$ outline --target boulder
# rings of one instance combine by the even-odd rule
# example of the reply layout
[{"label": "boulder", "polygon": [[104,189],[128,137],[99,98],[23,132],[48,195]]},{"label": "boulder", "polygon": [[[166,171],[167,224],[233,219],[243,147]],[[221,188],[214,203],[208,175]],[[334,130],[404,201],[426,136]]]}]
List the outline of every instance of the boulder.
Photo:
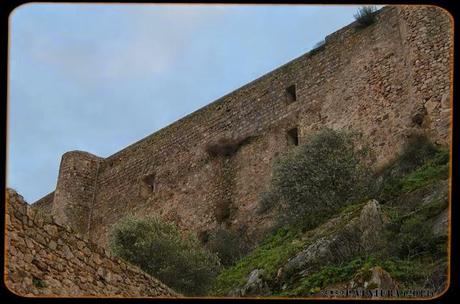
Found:
[{"label": "boulder", "polygon": [[270,294],[270,289],[267,284],[263,279],[264,269],[255,269],[248,275],[246,284],[242,287],[234,290],[230,292],[229,296],[262,296]]},{"label": "boulder", "polygon": [[377,289],[395,289],[396,287],[396,283],[391,277],[389,273],[379,266],[378,266],[371,268],[371,278],[368,283],[367,287],[371,288],[373,287]]},{"label": "boulder", "polygon": [[[351,219],[345,217],[345,215],[341,215],[341,219],[332,219],[317,229],[318,233],[312,237],[313,242],[289,260],[278,272],[277,278],[278,282],[284,282],[288,281],[298,273],[303,276],[307,275],[310,269],[316,266],[345,261],[349,258],[363,251],[370,251],[375,250],[381,246],[381,234],[387,221],[381,210],[380,204],[376,200],[372,199],[363,207],[359,216]],[[334,222],[334,225],[329,225],[330,222]],[[339,225],[344,227],[336,229]]]},{"label": "boulder", "polygon": [[397,284],[391,277],[389,273],[379,266],[375,266],[375,267],[365,270],[362,269],[355,274],[354,278],[350,281],[349,286],[350,289],[366,289],[370,290],[379,289],[384,290],[395,289],[397,288]]},{"label": "boulder", "polygon": [[382,233],[387,220],[381,210],[380,204],[374,199],[372,199],[364,206],[361,212],[359,220],[359,224],[361,232],[361,244],[363,249],[367,252],[369,252],[377,249],[380,244],[379,240]]},{"label": "boulder", "polygon": [[439,215],[434,218],[432,226],[432,231],[434,236],[447,236],[448,232],[448,210],[446,207]]}]

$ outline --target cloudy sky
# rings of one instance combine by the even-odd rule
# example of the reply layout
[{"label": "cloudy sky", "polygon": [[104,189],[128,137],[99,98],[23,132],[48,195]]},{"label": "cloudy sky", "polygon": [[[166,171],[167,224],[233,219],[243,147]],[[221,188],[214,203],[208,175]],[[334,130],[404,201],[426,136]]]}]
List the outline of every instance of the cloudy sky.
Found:
[{"label": "cloudy sky", "polygon": [[82,150],[105,158],[123,148],[308,51],[326,36],[353,21],[358,6],[265,5],[127,5],[27,4],[16,9],[10,17],[10,37],[9,112],[7,186],[17,189],[30,204],[55,189],[61,155],[70,150]]}]

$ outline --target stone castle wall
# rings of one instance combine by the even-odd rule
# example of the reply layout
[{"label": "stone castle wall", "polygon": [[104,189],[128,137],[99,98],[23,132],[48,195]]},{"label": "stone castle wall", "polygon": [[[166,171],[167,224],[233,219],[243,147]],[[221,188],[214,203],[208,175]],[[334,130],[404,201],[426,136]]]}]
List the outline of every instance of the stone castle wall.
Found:
[{"label": "stone castle wall", "polygon": [[159,281],[143,272],[137,268],[111,256],[106,250],[92,243],[78,235],[68,227],[61,226],[45,215],[35,211],[13,190],[8,189],[6,195],[7,208],[6,221],[7,226],[6,237],[6,248],[7,254],[5,266],[5,282],[8,289],[21,296],[109,296],[132,297],[158,297],[177,296],[177,294]]},{"label": "stone castle wall", "polygon": [[[260,195],[269,188],[273,161],[291,148],[288,131],[297,128],[300,143],[304,142],[309,135],[323,127],[359,131],[370,140],[378,156],[378,165],[383,164],[393,157],[403,143],[412,132],[425,132],[438,144],[449,145],[450,91],[452,51],[452,22],[447,12],[435,6],[390,6],[379,10],[376,23],[361,29],[353,23],[326,37],[324,45],[292,61],[105,159],[93,158],[87,167],[78,165],[71,171],[63,158],[57,187],[52,202],[48,199],[41,203],[51,209],[65,220],[65,213],[72,227],[92,239],[97,239],[105,244],[112,225],[125,215],[131,213],[140,217],[157,214],[178,224],[181,228],[201,234],[220,226],[239,231],[256,241],[271,221],[270,215],[258,215],[256,211]],[[205,149],[209,144],[230,137],[243,139],[250,137],[232,157],[211,157]],[[228,209],[226,218],[222,219],[218,212],[223,206]],[[75,159],[84,159],[83,152],[74,152]],[[295,102],[289,91],[295,85]]]}]

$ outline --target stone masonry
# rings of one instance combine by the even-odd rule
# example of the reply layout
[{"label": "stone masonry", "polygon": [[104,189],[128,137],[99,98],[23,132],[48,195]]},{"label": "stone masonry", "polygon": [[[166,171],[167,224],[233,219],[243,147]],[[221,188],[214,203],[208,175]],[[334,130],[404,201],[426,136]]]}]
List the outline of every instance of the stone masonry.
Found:
[{"label": "stone masonry", "polygon": [[177,294],[159,281],[145,273],[136,267],[110,256],[109,252],[75,233],[67,226],[63,226],[56,223],[48,216],[35,211],[13,190],[7,189],[6,197],[7,207],[6,222],[7,226],[6,237],[6,248],[7,254],[5,266],[5,282],[8,289],[21,296],[68,296],[152,297],[177,297]]},{"label": "stone masonry", "polygon": [[[240,232],[252,240],[259,240],[272,220],[270,214],[260,215],[256,212],[261,194],[269,189],[273,161],[298,143],[302,143],[314,132],[325,127],[359,132],[369,140],[378,157],[377,166],[383,165],[395,155],[409,135],[416,132],[427,134],[438,145],[449,146],[450,140],[451,92],[453,46],[451,17],[447,12],[437,6],[386,6],[376,14],[376,22],[365,28],[358,28],[355,22],[326,37],[323,45],[313,50],[143,139],[106,158],[101,158],[82,151],[67,152],[62,158],[56,190],[34,204],[34,208],[51,212],[62,223],[66,223],[81,234],[105,246],[112,226],[121,218],[130,213],[139,217],[155,214],[199,235],[222,226]],[[205,147],[228,137],[245,141],[231,156],[211,156]],[[228,209],[224,220],[218,216],[223,205]]]}]

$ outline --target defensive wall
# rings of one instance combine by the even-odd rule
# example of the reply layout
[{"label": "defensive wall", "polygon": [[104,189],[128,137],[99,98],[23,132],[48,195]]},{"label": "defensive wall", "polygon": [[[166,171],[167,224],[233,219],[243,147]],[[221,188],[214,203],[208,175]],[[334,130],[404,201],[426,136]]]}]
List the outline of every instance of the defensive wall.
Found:
[{"label": "defensive wall", "polygon": [[[257,240],[272,220],[269,214],[261,215],[256,212],[261,194],[269,188],[273,161],[283,153],[306,140],[310,134],[324,127],[361,132],[371,143],[378,157],[377,166],[382,165],[394,156],[408,136],[414,132],[423,132],[438,144],[446,146],[450,144],[451,87],[453,48],[453,25],[450,15],[441,8],[433,6],[386,6],[376,14],[376,22],[361,29],[355,22],[326,37],[322,45],[168,126],[106,158],[101,158],[86,152],[74,151],[63,154],[56,190],[34,204],[35,208],[49,211],[61,222],[70,225],[73,229],[104,246],[112,225],[125,215],[132,214],[141,217],[156,214],[204,237],[207,232],[220,226],[239,231],[252,240]],[[234,152],[221,156],[210,155],[208,147],[221,140],[231,138],[240,143]]]}]

